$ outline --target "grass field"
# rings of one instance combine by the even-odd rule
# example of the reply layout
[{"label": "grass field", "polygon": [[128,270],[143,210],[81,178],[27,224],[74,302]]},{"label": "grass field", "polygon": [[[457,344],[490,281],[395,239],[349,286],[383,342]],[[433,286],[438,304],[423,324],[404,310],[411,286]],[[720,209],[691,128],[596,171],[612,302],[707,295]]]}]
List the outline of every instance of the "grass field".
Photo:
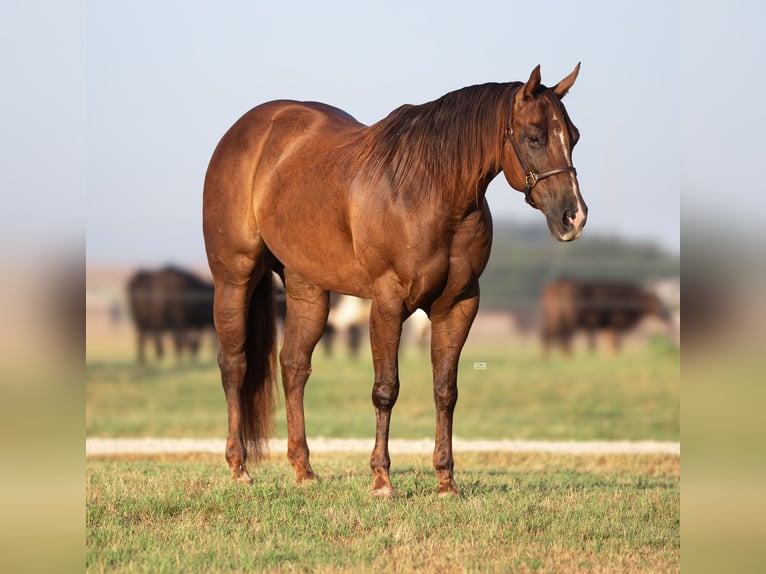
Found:
[{"label": "grass field", "polygon": [[[680,440],[680,407],[679,352],[659,342],[612,357],[579,353],[571,359],[557,357],[544,362],[534,347],[469,342],[462,356],[459,374],[460,395],[455,417],[455,435],[463,438],[581,440]],[[163,363],[142,367],[135,364],[131,353],[111,355],[94,353],[87,362],[86,409],[86,435],[104,437],[226,437],[226,410],[218,370],[211,352],[199,364],[179,363],[168,357]],[[356,360],[350,360],[339,348],[339,357],[329,358],[317,350],[305,396],[308,435],[366,439],[374,434],[374,415],[371,402],[372,366],[368,349]],[[434,413],[429,356],[413,347],[403,351],[400,369],[402,388],[392,418],[391,436],[397,438],[426,438],[434,435]],[[284,414],[280,406],[276,418],[276,436],[286,437]],[[474,369],[474,364],[486,365],[486,369]]]},{"label": "grass field", "polygon": [[[87,530],[87,568],[89,572],[194,572],[252,571],[263,572],[609,572],[678,571],[680,548],[680,458],[666,455],[566,455],[503,453],[457,453],[455,477],[464,494],[460,499],[437,499],[430,456],[396,455],[391,470],[398,496],[394,501],[369,500],[371,476],[367,454],[314,454],[311,463],[324,480],[306,487],[297,487],[283,453],[276,453],[255,470],[253,489],[230,483],[222,452],[220,456],[89,458],[86,464]],[[459,371],[460,397],[455,417],[455,436],[468,439],[635,440],[680,440],[679,352],[659,340],[613,357],[578,352],[575,357],[542,361],[535,345],[486,340],[468,342]],[[168,360],[141,368],[134,363],[132,346],[89,345],[86,369],[86,436],[91,437],[226,437],[226,408],[212,351],[196,365]],[[306,396],[308,435],[371,439],[375,420],[371,403],[372,366],[367,349],[354,361],[342,353],[332,360],[317,351]],[[392,418],[391,438],[430,438],[435,433],[429,355],[410,347],[401,354],[401,392]],[[276,436],[286,436],[282,407],[276,415]]]},{"label": "grass field", "polygon": [[127,460],[96,459],[87,463],[87,569],[91,572],[212,572],[235,571],[276,572],[605,572],[678,571],[680,547],[680,463],[678,457],[663,455],[623,456],[578,456],[486,453],[457,455],[457,478],[464,492],[460,499],[440,499],[435,496],[435,480],[428,457],[398,456],[393,478],[399,489],[394,501],[368,499],[370,478],[365,455],[318,455],[314,465],[324,479],[309,486],[295,486],[289,464],[281,457],[270,459],[259,467],[253,489],[231,483],[221,470],[221,458],[205,456]]}]

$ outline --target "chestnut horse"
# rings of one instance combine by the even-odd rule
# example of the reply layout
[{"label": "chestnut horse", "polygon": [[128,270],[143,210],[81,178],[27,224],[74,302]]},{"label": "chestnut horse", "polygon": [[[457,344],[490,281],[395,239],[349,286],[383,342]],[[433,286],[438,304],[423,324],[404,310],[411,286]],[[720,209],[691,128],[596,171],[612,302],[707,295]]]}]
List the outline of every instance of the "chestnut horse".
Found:
[{"label": "chestnut horse", "polygon": [[341,110],[316,102],[272,101],[250,110],[229,129],[214,151],[205,179],[203,223],[207,255],[215,286],[214,316],[221,344],[218,359],[228,410],[227,460],[234,480],[253,484],[245,461],[262,459],[271,425],[275,396],[275,348],[272,270],[281,276],[285,286],[287,309],[283,347],[279,355],[287,414],[288,456],[299,483],[317,478],[310,465],[303,410],[304,387],[311,371],[311,356],[327,322],[329,290],[371,299],[370,336],[374,370],[373,400],[377,429],[371,460],[373,496],[393,496],[388,447],[390,416],[399,392],[398,351],[403,321],[417,309],[423,309],[432,321],[431,354],[437,429],[433,459],[440,495],[460,493],[453,477],[452,427],[457,395],[457,362],[479,305],[479,278],[491,254],[492,222],[485,195],[489,182],[502,171],[511,187],[524,192],[529,205],[543,212],[552,235],[561,242],[579,238],[587,215],[570,154],[579,137],[561,102],[579,73],[579,65],[552,89],[541,84],[539,65],[533,70],[527,82],[495,83],[462,88],[424,105],[404,105],[369,128]]}]

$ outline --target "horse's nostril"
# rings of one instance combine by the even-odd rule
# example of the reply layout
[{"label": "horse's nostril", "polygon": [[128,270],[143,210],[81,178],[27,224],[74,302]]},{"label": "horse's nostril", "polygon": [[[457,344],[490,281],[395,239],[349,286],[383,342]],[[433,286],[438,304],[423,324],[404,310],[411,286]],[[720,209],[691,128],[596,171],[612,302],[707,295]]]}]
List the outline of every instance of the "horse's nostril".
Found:
[{"label": "horse's nostril", "polygon": [[566,227],[570,227],[572,224],[572,220],[574,219],[574,215],[572,213],[569,209],[565,209],[563,212],[562,217],[562,224]]}]

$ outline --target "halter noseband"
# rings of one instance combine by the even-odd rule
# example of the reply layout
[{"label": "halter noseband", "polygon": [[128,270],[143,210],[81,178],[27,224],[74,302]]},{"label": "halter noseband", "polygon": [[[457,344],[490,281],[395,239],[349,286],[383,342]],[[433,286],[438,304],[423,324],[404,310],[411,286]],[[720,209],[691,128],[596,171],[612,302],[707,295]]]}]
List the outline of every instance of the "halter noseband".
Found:
[{"label": "halter noseband", "polygon": [[550,170],[540,173],[538,173],[529,168],[523,157],[517,143],[513,137],[512,119],[513,103],[519,87],[512,93],[508,122],[505,132],[505,138],[509,140],[525,175],[525,200],[532,208],[538,209],[531,195],[531,191],[539,181],[548,177],[562,173],[570,172],[576,175],[577,172],[574,166],[567,166]]}]

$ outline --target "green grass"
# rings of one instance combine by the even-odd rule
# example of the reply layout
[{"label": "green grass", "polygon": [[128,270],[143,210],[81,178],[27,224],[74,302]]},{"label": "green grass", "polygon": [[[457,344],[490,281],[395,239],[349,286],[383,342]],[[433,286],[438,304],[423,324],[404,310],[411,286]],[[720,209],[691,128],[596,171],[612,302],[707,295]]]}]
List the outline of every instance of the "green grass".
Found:
[{"label": "green grass", "polygon": [[[556,356],[547,362],[540,359],[537,347],[469,343],[464,350],[459,370],[460,396],[455,416],[455,435],[462,438],[581,440],[680,440],[679,351],[657,342],[613,357],[578,352],[571,360]],[[171,357],[158,365],[139,367],[127,356],[100,354],[88,357],[86,393],[86,436],[115,437],[155,436],[160,437],[224,437],[226,433],[226,409],[217,366],[211,355],[197,365],[177,364]],[[313,360],[313,373],[307,387],[305,403],[308,435],[365,438],[374,436],[374,415],[371,402],[372,366],[368,349],[355,361],[344,355],[330,360],[318,348]],[[401,392],[392,417],[391,436],[395,438],[426,438],[434,435],[434,415],[429,354],[410,347],[403,352],[400,363]],[[286,436],[284,411],[280,405],[276,418],[276,436]],[[486,369],[474,369],[474,363],[486,363]]]},{"label": "green grass", "polygon": [[[104,458],[86,461],[86,564],[89,572],[483,572],[678,571],[680,548],[680,457],[662,455],[579,456],[508,453],[456,453],[456,479],[464,494],[458,499],[438,499],[430,456],[394,455],[391,474],[399,496],[393,501],[369,499],[371,477],[368,454],[312,454],[312,465],[324,480],[306,487],[297,487],[283,452],[252,469],[254,488],[232,484],[222,455]],[[611,358],[579,352],[571,359],[540,360],[537,347],[470,343],[464,349],[459,372],[460,397],[455,417],[455,434],[461,438],[600,439],[680,440],[679,353],[658,341]],[[127,348],[119,352],[105,347],[89,353],[86,365],[86,435],[90,437],[226,437],[226,409],[217,366],[210,353],[198,365],[178,364],[171,358],[158,365],[136,366]],[[308,435],[372,439],[375,433],[371,401],[372,367],[367,348],[358,360],[326,358],[318,348],[306,395]],[[410,348],[401,353],[400,371],[402,388],[392,419],[392,438],[425,438],[435,434],[429,355]],[[276,436],[286,436],[282,406],[276,415]],[[474,363],[486,363],[486,369],[474,369]]]},{"label": "green grass", "polygon": [[580,456],[505,454],[459,454],[457,479],[464,492],[461,498],[438,499],[435,494],[435,479],[428,457],[397,456],[393,476],[399,495],[393,501],[369,499],[370,474],[364,455],[318,455],[313,464],[324,480],[307,486],[295,486],[289,465],[282,458],[265,461],[255,472],[256,483],[252,489],[230,482],[219,457],[168,458],[149,460],[96,459],[87,461],[87,514],[86,563],[88,572],[212,572],[235,571],[274,572],[488,572],[678,571],[680,547],[680,460],[670,456]]}]

